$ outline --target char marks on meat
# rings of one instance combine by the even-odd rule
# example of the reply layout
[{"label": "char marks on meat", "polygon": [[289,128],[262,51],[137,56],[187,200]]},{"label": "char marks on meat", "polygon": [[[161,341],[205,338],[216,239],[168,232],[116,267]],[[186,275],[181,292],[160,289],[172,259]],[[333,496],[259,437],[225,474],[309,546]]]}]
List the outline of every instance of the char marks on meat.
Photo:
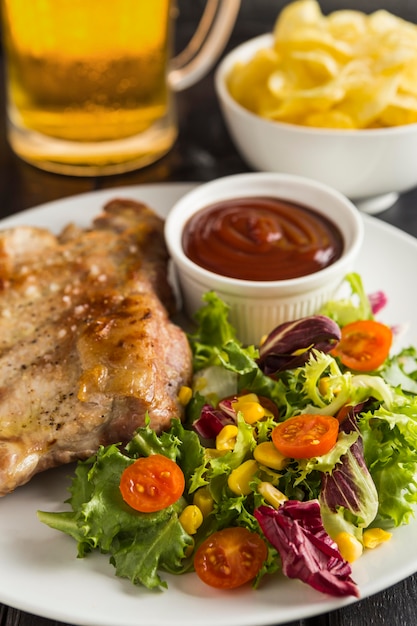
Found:
[{"label": "char marks on meat", "polygon": [[69,224],[58,237],[46,230],[33,227],[18,227],[0,232],[0,495],[5,495],[26,482],[37,472],[69,462],[89,457],[102,445],[127,442],[149,414],[151,426],[158,432],[169,426],[172,418],[182,419],[183,410],[177,398],[179,388],[191,380],[191,354],[185,333],[168,318],[175,308],[175,298],[167,278],[168,257],[163,237],[163,221],[145,205],[128,200],[113,200],[106,205],[102,214],[95,219],[92,228],[84,230]]}]

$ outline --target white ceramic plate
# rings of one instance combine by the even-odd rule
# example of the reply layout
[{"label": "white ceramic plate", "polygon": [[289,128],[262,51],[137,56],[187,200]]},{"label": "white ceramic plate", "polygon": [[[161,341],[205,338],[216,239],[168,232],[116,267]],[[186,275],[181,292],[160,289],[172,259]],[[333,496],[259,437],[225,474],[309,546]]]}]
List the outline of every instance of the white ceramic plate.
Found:
[{"label": "white ceramic plate", "polygon": [[[52,511],[62,510],[72,467],[63,467],[37,476],[27,485],[0,500],[0,602],[48,618],[85,626],[167,626],[259,626],[280,624],[326,612],[351,603],[353,599],[332,599],[317,592],[301,582],[278,577],[271,579],[255,592],[249,587],[231,592],[220,592],[206,586],[193,574],[176,577],[167,576],[169,590],[150,592],[115,577],[113,568],[105,555],[93,554],[83,559],[76,559],[76,544],[72,539],[41,524],[35,515],[38,509]],[[363,278],[367,292],[385,289],[390,302],[379,317],[388,323],[405,324],[414,319],[417,311],[417,296],[414,287],[417,262],[417,240],[369,216],[365,216],[365,241],[357,267]],[[24,224],[42,225],[57,230],[71,220],[85,227],[99,211],[106,200],[118,196],[135,198],[147,202],[164,216],[176,200],[192,186],[183,184],[167,184],[128,187],[90,193],[53,202],[6,219],[0,223],[1,227]],[[417,544],[417,520],[409,525],[394,531],[392,540],[380,548],[365,554],[353,567],[353,575],[364,598],[392,585],[417,571],[417,552],[409,547]],[[417,343],[417,322],[413,323],[396,347]]]}]

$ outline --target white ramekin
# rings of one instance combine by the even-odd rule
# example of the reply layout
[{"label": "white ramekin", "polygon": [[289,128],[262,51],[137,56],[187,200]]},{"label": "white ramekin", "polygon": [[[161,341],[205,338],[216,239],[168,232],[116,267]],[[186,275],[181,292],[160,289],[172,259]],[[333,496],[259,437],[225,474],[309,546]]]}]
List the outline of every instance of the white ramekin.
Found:
[{"label": "white ramekin", "polygon": [[[171,256],[186,315],[191,318],[204,303],[202,297],[207,291],[214,290],[230,307],[230,321],[236,328],[238,338],[245,344],[259,344],[260,339],[280,323],[316,313],[319,308],[335,294],[347,273],[351,271],[363,241],[364,231],[362,216],[356,207],[341,193],[321,183],[294,175],[259,172],[224,177],[200,185],[179,200],[167,215],[165,226],[165,236],[168,249]],[[190,260],[185,254],[182,245],[183,229],[188,219],[196,212],[213,203],[227,199],[260,196],[274,197],[307,206],[329,218],[339,227],[344,239],[344,249],[340,258],[331,265],[317,272],[299,278],[271,281],[254,281],[231,278],[208,271]]]}]

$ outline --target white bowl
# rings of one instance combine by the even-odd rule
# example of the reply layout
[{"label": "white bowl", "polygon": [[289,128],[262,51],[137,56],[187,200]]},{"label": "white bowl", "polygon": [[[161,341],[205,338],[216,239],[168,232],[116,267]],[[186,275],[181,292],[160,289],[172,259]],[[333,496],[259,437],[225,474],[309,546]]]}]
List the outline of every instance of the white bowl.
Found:
[{"label": "white bowl", "polygon": [[[309,177],[332,187],[346,195],[367,211],[373,212],[387,208],[399,195],[417,185],[417,124],[378,129],[345,130],[304,127],[265,119],[245,109],[232,98],[226,86],[226,78],[237,61],[248,61],[257,50],[270,46],[273,40],[272,34],[267,34],[250,40],[234,49],[222,60],[215,74],[215,86],[220,106],[230,134],[243,159],[255,170],[280,172]],[[375,211],[372,210],[372,200],[366,205],[366,200],[375,198]]]},{"label": "white bowl", "polygon": [[[228,176],[200,185],[180,199],[169,212],[165,225],[165,238],[172,260],[183,301],[184,312],[191,318],[204,303],[202,297],[208,290],[214,290],[230,307],[230,320],[237,330],[238,338],[245,344],[258,344],[262,336],[269,332],[280,323],[313,314],[329,299],[333,297],[346,275],[352,268],[362,243],[364,230],[361,214],[345,196],[321,183],[300,177],[284,174],[258,172]],[[184,227],[190,217],[201,209],[222,200],[260,196],[278,198],[309,207],[333,221],[339,227],[344,239],[344,249],[341,257],[332,264],[314,273],[298,278],[269,281],[244,280],[223,276],[202,268],[187,257],[183,250],[182,239]]]}]

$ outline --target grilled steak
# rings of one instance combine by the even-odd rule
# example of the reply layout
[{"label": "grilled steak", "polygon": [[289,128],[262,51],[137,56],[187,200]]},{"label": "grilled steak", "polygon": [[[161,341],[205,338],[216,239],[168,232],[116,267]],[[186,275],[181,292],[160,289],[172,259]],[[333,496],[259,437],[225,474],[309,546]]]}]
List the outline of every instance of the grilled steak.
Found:
[{"label": "grilled steak", "polygon": [[128,441],[149,414],[150,425],[157,431],[167,428],[172,418],[182,418],[182,409],[177,399],[179,387],[190,382],[191,356],[185,333],[170,321],[169,313],[173,312],[175,301],[167,276],[168,257],[163,238],[163,221],[145,205],[125,200],[114,200],[107,205],[88,231],[69,225],[58,237],[45,230],[32,227],[18,227],[0,232],[0,495],[7,494],[42,470],[90,456],[102,445]]}]

